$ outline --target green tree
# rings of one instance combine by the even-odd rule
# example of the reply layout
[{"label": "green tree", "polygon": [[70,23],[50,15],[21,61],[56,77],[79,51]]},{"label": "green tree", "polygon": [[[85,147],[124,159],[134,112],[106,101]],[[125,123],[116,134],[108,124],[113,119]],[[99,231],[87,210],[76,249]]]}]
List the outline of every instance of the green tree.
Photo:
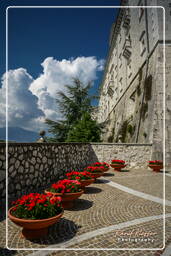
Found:
[{"label": "green tree", "polygon": [[47,140],[52,142],[56,141],[61,142],[68,141],[68,134],[70,130],[72,130],[79,120],[81,120],[83,116],[86,112],[91,112],[93,108],[91,104],[92,99],[97,98],[96,96],[90,96],[89,93],[89,89],[91,88],[91,84],[90,82],[86,85],[83,84],[79,79],[75,78],[73,80],[73,84],[71,85],[65,85],[66,91],[66,93],[62,92],[61,91],[57,93],[57,97],[56,102],[60,112],[63,116],[63,120],[59,120],[55,121],[47,119],[46,118],[46,122],[50,127],[48,131],[54,135],[53,139],[52,137]]},{"label": "green tree", "polygon": [[95,120],[92,120],[91,115],[87,112],[85,113],[84,113],[81,119],[74,125],[73,126],[71,130],[69,131],[67,139],[67,142],[99,142],[100,140],[100,136],[101,130],[99,126]]}]

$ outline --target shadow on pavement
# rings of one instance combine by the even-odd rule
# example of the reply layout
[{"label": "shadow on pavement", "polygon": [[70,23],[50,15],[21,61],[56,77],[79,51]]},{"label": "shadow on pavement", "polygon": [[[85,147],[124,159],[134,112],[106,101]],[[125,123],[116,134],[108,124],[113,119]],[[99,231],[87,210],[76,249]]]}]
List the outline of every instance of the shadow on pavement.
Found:
[{"label": "shadow on pavement", "polygon": [[[73,221],[63,218],[61,218],[57,223],[49,228],[49,230],[48,235],[44,238],[31,240],[31,242],[36,244],[45,245],[40,247],[44,248],[46,245],[56,244],[67,241],[71,239],[76,235],[77,231],[81,226],[76,225]],[[33,247],[34,249],[34,245],[32,245]]]},{"label": "shadow on pavement", "polygon": [[111,182],[109,180],[97,179],[96,179],[95,183],[98,184],[107,183]]},{"label": "shadow on pavement", "polygon": [[91,201],[84,199],[76,199],[74,203],[74,204],[73,208],[68,209],[69,212],[70,210],[73,211],[85,210],[91,208],[93,204],[93,201]]},{"label": "shadow on pavement", "polygon": [[86,187],[85,190],[85,194],[92,194],[99,193],[103,190],[102,189],[95,187]]},{"label": "shadow on pavement", "polygon": [[119,172],[130,172],[130,170],[124,169],[123,169]]},{"label": "shadow on pavement", "polygon": [[116,174],[112,173],[104,173],[103,176],[110,177],[110,176],[114,176]]},{"label": "shadow on pavement", "polygon": [[11,256],[16,254],[18,252],[14,250],[9,250],[5,248],[0,247],[0,256]]}]

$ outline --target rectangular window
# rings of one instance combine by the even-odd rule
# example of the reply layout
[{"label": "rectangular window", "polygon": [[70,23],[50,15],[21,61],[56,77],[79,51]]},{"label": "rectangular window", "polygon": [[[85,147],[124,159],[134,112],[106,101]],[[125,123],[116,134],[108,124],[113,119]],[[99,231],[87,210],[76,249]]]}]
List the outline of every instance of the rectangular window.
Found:
[{"label": "rectangular window", "polygon": [[119,43],[120,43],[122,38],[120,33],[119,35]]},{"label": "rectangular window", "polygon": [[119,81],[119,84],[121,88],[122,86],[122,82],[123,78],[121,77]]},{"label": "rectangular window", "polygon": [[141,34],[139,41],[140,41],[140,55],[143,56],[144,52],[145,54],[146,48],[145,36],[146,34],[144,30]]},{"label": "rectangular window", "polygon": [[127,62],[128,68],[128,77],[129,79],[132,75],[132,72],[131,59]]},{"label": "rectangular window", "polygon": [[139,6],[141,7],[138,8],[139,16],[139,22],[141,22],[141,20],[144,14],[145,8],[143,7],[144,5],[144,1],[140,1],[138,5]]},{"label": "rectangular window", "polygon": [[110,71],[109,71],[111,74],[114,68],[114,64],[112,64],[110,68]]}]

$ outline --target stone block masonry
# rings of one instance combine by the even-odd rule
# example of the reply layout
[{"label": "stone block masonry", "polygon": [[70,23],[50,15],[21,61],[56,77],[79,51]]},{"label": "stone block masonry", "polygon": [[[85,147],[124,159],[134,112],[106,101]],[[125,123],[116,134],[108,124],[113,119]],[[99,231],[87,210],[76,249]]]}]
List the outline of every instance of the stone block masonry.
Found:
[{"label": "stone block masonry", "polygon": [[[151,144],[136,144],[90,143],[12,143],[8,143],[8,197],[10,201],[15,199],[26,193],[41,191],[52,183],[63,178],[66,171],[74,169],[76,170],[80,170],[97,161],[103,161],[110,162],[111,159],[115,159],[117,158],[125,160],[128,164],[128,168],[147,168],[147,162],[151,157]],[[6,169],[6,159],[5,157],[6,147],[5,143],[0,143],[0,190],[1,198],[4,206],[6,191],[5,185]]]},{"label": "stone block masonry", "polygon": [[152,149],[152,145],[150,144],[141,144],[121,143],[101,143],[103,144],[97,143],[92,143],[91,146],[97,157],[99,161],[105,161],[109,163],[113,159],[118,159],[125,160],[128,165],[129,170],[130,169],[134,168],[135,169],[142,169],[147,168],[147,162],[151,159]]}]

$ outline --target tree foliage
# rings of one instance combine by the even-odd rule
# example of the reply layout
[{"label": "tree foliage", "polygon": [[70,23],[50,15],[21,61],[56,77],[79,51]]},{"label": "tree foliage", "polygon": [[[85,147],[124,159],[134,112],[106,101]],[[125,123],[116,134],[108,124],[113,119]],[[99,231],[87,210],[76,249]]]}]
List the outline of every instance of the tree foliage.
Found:
[{"label": "tree foliage", "polygon": [[[80,124],[83,129],[83,119],[84,123],[92,121],[91,125],[96,123],[95,121],[91,120],[91,116],[85,113],[91,113],[93,108],[91,104],[91,100],[98,97],[89,95],[89,90],[91,87],[90,81],[86,86],[78,79],[74,77],[72,85],[65,85],[66,93],[61,91],[57,93],[57,97],[56,102],[60,112],[64,119],[55,121],[47,119],[46,118],[46,122],[49,126],[49,132],[55,136],[53,138],[49,138],[48,141],[55,142],[61,142],[70,141],[73,137],[73,133],[74,129],[79,130]],[[77,141],[82,141],[80,134]],[[93,138],[95,137],[86,135],[87,140],[89,137]],[[100,131],[97,125],[97,133]],[[85,128],[84,133],[85,135]]]},{"label": "tree foliage", "polygon": [[99,142],[100,140],[100,133],[101,131],[99,125],[95,122],[97,121],[92,120],[91,115],[87,112],[85,113],[84,113],[82,117],[72,128],[68,133],[67,142]]}]

